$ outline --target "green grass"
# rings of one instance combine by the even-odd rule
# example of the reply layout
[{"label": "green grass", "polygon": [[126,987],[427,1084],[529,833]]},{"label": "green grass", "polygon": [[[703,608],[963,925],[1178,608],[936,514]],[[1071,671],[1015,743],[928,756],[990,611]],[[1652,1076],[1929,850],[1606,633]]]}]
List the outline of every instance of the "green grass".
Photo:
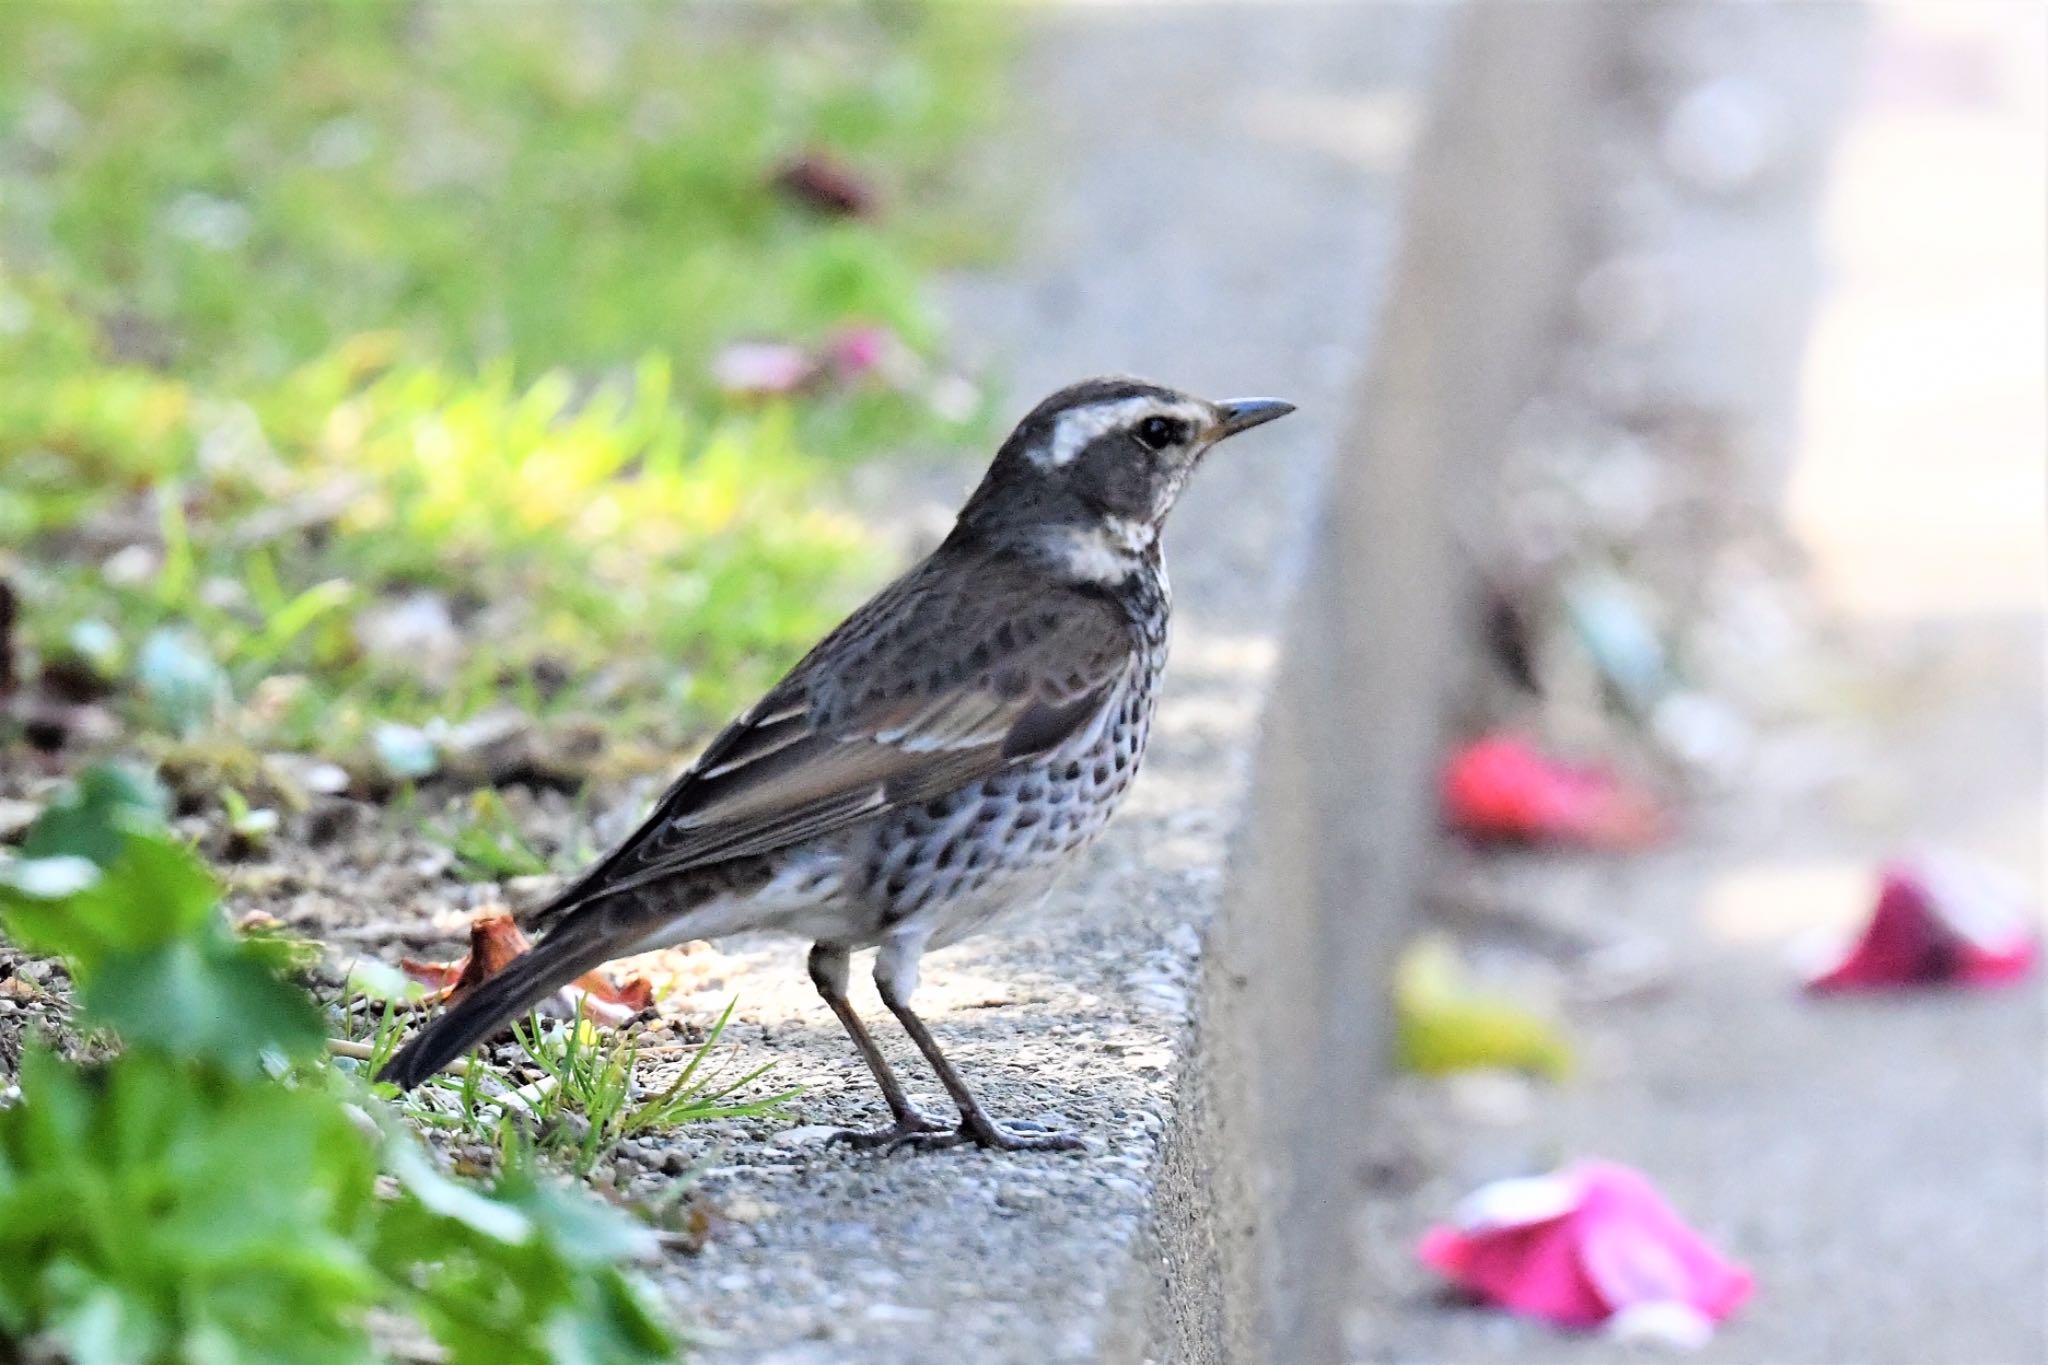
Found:
[{"label": "green grass", "polygon": [[501,5],[482,0],[212,0],[203,6],[16,4],[0,10],[0,104],[16,191],[0,200],[0,239],[76,294],[92,317],[121,322],[131,350],[167,356],[182,373],[275,378],[359,331],[399,328],[418,357],[472,365],[510,355],[524,380],[555,364],[596,369],[657,349],[695,376],[717,343],[746,331],[810,337],[852,315],[930,339],[915,278],[947,238],[948,220],[904,212],[873,221],[827,221],[771,189],[772,170],[790,154],[820,146],[861,167],[893,210],[941,197],[959,137],[989,116],[999,47],[990,41],[990,7],[967,2],[726,6],[629,0],[583,5]]},{"label": "green grass", "polygon": [[[945,367],[920,285],[970,239],[949,187],[962,142],[989,117],[1002,42],[987,5],[949,1],[779,6],[223,1],[208,3],[0,6],[0,547],[0,568],[22,592],[31,657],[101,679],[132,732],[236,749],[311,751],[374,767],[378,725],[435,726],[505,703],[667,752],[746,699],[873,584],[883,559],[863,528],[833,511],[833,470],[885,446],[951,440],[974,424],[932,397]],[[812,346],[855,324],[890,328],[910,356],[904,365],[767,402],[722,396],[707,376],[722,345],[760,335]],[[776,167],[805,149],[825,149],[873,182],[880,211],[834,218],[775,189]],[[456,627],[450,651],[372,648],[363,621],[414,593],[428,596]]]},{"label": "green grass", "polygon": [[[0,348],[0,518],[25,540],[56,544],[120,517],[145,527],[132,574],[84,554],[39,554],[16,567],[31,647],[46,660],[68,654],[83,622],[113,638],[113,658],[134,661],[129,707],[137,723],[173,734],[219,729],[256,748],[306,749],[359,758],[375,723],[461,717],[502,701],[545,715],[572,709],[672,742],[740,700],[831,621],[877,570],[878,559],[859,526],[829,511],[815,457],[797,448],[786,411],[695,419],[672,398],[664,362],[645,361],[631,380],[594,386],[572,402],[572,381],[558,372],[520,388],[504,373],[466,379],[434,368],[376,368],[358,348],[302,370],[249,407],[203,399],[181,380],[90,364],[49,378],[28,345]],[[445,603],[455,628],[447,658],[367,648],[358,622],[366,608],[421,590]]]},{"label": "green grass", "polygon": [[728,1058],[713,1058],[735,1006],[729,1004],[674,1078],[659,1091],[643,1092],[636,1077],[641,1051],[632,1039],[616,1033],[606,1036],[582,1021],[550,1030],[532,1019],[517,1028],[517,1037],[529,1061],[543,1072],[547,1082],[527,1109],[541,1132],[540,1149],[563,1160],[583,1175],[625,1140],[706,1120],[788,1117],[785,1104],[800,1092],[793,1087],[760,1097],[734,1099],[773,1068],[770,1062],[727,1078]]},{"label": "green grass", "polygon": [[448,849],[456,858],[455,874],[469,881],[500,881],[511,878],[544,874],[552,869],[549,860],[533,848],[520,831],[516,819],[494,789],[484,788],[471,792],[463,818],[424,821],[420,829],[424,836]]},{"label": "green grass", "polygon": [[[565,1022],[530,1016],[513,1027],[525,1064],[541,1073],[539,1082],[513,1090],[500,1073],[476,1057],[430,1079],[404,1101],[404,1112],[423,1127],[504,1153],[516,1146],[585,1177],[629,1139],[668,1132],[695,1122],[742,1119],[783,1120],[798,1086],[760,1094],[755,1084],[772,1070],[772,1062],[737,1070],[732,1051],[719,1047],[736,1003],[730,1003],[668,1081],[652,1089],[642,1081],[647,1056],[632,1029],[600,1029],[583,1020]],[[372,1076],[396,1053],[409,1029],[408,1017],[390,997],[374,1007],[366,996],[361,1008],[336,1010],[344,1038],[330,1043],[332,1050],[348,1049],[346,1065]]]}]

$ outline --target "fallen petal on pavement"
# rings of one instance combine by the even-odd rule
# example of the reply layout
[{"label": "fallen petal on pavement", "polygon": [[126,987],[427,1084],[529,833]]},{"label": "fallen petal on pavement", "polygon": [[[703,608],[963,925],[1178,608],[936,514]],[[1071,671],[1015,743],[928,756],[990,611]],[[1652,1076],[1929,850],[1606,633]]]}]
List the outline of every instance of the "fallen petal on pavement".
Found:
[{"label": "fallen petal on pavement", "polygon": [[1655,842],[1667,832],[1667,819],[1654,798],[1603,767],[1569,764],[1549,756],[1530,740],[1510,734],[1493,734],[1461,745],[1448,758],[1440,778],[1445,816],[1454,829],[1482,841],[1550,844],[1614,850],[1635,849]]},{"label": "fallen petal on pavement", "polygon": [[711,361],[711,378],[721,391],[732,397],[770,397],[791,394],[802,388],[816,376],[816,364],[804,348],[785,342],[752,341],[734,343],[723,348]]},{"label": "fallen petal on pavement", "polygon": [[2021,885],[1996,871],[1952,856],[1922,855],[1892,862],[1881,869],[1879,893],[1866,925],[1848,946],[1834,948],[1806,980],[1809,991],[1829,993],[1952,985],[1983,987],[2013,983],[2030,975],[2039,957],[2041,935]]},{"label": "fallen petal on pavement", "polygon": [[1554,1079],[1568,1077],[1574,1064],[1570,1045],[1557,1021],[1515,1001],[1474,986],[1449,940],[1434,936],[1414,942],[1403,954],[1396,969],[1395,988],[1398,1054],[1403,1069],[1432,1076],[1476,1068],[1503,1068]]},{"label": "fallen petal on pavement", "polygon": [[1703,1331],[1725,1320],[1750,1297],[1753,1282],[1747,1269],[1722,1257],[1668,1205],[1642,1173],[1610,1162],[1586,1161],[1550,1175],[1499,1181],[1481,1188],[1458,1205],[1451,1222],[1429,1229],[1418,1250],[1423,1263],[1482,1301],[1571,1328],[1606,1327],[1637,1340],[1645,1336],[1676,1345],[1700,1345]]}]

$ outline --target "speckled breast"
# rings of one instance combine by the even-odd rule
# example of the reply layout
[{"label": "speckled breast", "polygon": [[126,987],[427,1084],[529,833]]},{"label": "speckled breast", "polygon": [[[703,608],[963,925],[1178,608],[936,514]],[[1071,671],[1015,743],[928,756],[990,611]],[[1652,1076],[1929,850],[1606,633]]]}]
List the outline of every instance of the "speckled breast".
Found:
[{"label": "speckled breast", "polygon": [[873,828],[864,861],[866,896],[880,909],[883,929],[925,920],[937,946],[968,935],[1008,909],[1029,907],[1048,889],[1061,867],[1101,832],[1135,778],[1149,736],[1164,653],[1163,619],[1124,686],[1106,701],[1103,716],[1041,762],[1012,769],[881,821]]}]

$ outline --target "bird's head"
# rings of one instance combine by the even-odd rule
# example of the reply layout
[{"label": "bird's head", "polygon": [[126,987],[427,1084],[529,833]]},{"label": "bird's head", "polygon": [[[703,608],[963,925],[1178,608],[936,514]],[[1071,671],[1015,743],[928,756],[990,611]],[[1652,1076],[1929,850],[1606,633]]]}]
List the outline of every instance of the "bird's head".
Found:
[{"label": "bird's head", "polygon": [[[1192,471],[1217,442],[1294,411],[1290,403],[1264,398],[1213,402],[1139,379],[1111,377],[1087,380],[1058,391],[1039,403],[1013,430],[961,516],[962,524],[985,534],[1038,536],[1074,546],[1085,576],[1114,576],[1118,558],[1148,551]],[[1088,564],[1099,563],[1103,573],[1090,575]]]}]

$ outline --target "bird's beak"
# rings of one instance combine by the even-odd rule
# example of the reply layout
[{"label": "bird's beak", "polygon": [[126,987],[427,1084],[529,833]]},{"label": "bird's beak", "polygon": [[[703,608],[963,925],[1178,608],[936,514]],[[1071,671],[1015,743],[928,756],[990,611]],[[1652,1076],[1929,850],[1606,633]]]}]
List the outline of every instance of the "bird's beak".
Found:
[{"label": "bird's beak", "polygon": [[1212,439],[1221,440],[1284,416],[1295,410],[1294,404],[1266,397],[1223,401],[1215,405],[1219,418]]}]

